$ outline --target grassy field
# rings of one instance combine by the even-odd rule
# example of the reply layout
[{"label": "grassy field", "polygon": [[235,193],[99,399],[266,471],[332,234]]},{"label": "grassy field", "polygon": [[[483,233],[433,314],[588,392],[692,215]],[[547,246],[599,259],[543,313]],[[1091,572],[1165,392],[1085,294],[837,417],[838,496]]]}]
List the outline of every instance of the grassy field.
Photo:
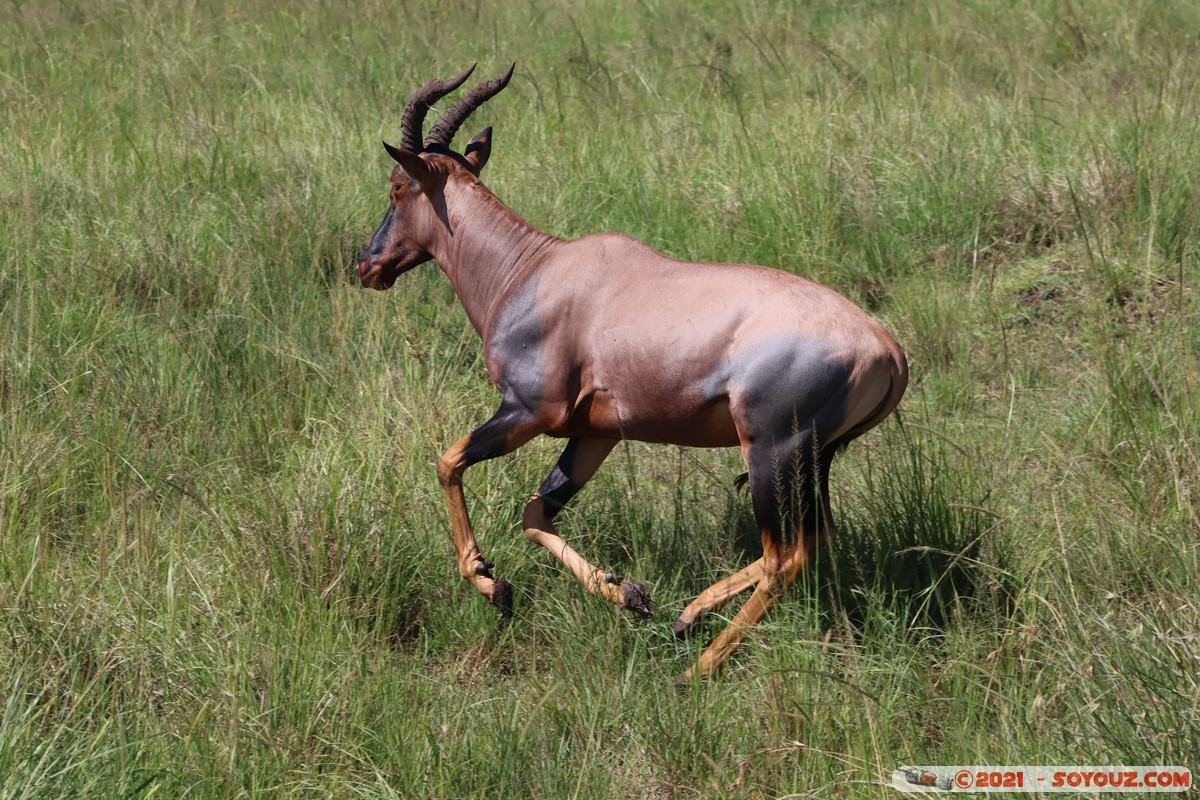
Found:
[{"label": "grassy field", "polygon": [[[884,797],[897,764],[1200,764],[1200,78],[1200,7],[1189,1],[1050,0],[925,2],[577,0],[571,3],[244,3],[9,2],[0,9],[0,797],[499,797],[503,798]],[[484,374],[480,346],[444,276],[428,264],[384,294],[361,290],[349,269],[383,213],[391,142],[410,91],[477,60],[485,78],[518,61],[514,83],[466,126],[497,129],[485,182],[533,225],[563,237],[622,230],[676,257],[769,264],[822,280],[871,310],[908,350],[914,376],[899,415],[852,446],[834,466],[835,509],[844,534],[741,649],[720,679],[679,691],[673,684],[721,622],[682,644],[669,635],[676,614],[705,585],[757,555],[747,498],[732,489],[738,454],[624,444],[562,517],[560,529],[586,556],[651,586],[658,612],[640,622],[591,597],[518,530],[521,508],[559,453],[548,439],[467,473],[468,500],[485,550],[516,588],[517,614],[508,625],[456,575],[434,463],[441,450],[489,416],[499,398]]]}]

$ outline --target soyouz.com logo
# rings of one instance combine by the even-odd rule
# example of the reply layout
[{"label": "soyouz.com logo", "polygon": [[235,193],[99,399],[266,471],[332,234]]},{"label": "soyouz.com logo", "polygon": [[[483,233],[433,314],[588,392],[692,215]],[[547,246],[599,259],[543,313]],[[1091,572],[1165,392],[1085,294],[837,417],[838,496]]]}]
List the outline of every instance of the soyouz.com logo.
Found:
[{"label": "soyouz.com logo", "polygon": [[1192,787],[1190,769],[1176,766],[900,766],[891,775],[891,785],[901,792],[956,792],[960,793],[1019,792],[1184,792]]}]

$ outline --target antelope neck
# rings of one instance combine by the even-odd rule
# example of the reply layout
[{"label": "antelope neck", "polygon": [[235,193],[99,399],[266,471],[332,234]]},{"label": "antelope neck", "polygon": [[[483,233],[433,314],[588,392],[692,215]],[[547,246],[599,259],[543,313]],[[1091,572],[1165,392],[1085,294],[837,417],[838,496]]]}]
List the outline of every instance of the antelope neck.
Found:
[{"label": "antelope neck", "polygon": [[446,187],[446,217],[449,223],[435,245],[433,255],[454,288],[474,328],[484,340],[505,298],[525,280],[545,257],[561,240],[538,230],[516,214],[479,182]]}]

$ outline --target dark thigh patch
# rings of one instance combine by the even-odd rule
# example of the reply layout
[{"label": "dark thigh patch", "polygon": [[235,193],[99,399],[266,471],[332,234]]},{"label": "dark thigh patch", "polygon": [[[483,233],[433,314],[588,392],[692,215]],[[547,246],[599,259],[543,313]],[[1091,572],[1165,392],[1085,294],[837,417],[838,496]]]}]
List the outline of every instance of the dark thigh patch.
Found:
[{"label": "dark thigh patch", "polygon": [[829,344],[819,339],[790,336],[779,336],[766,339],[731,355],[705,382],[705,394],[711,396],[725,394],[737,405],[752,440],[780,441],[790,437],[799,430],[812,431],[820,440],[837,429],[845,415],[852,365],[833,351]]}]

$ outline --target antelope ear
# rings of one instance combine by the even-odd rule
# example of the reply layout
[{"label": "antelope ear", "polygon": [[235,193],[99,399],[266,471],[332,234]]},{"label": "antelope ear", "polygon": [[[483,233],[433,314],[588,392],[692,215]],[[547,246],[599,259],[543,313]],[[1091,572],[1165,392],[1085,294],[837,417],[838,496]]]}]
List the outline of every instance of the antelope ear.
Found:
[{"label": "antelope ear", "polygon": [[417,182],[424,191],[431,183],[431,173],[425,161],[418,155],[408,150],[395,147],[383,141],[383,146],[387,152],[404,170],[411,179]]},{"label": "antelope ear", "polygon": [[470,140],[464,152],[464,156],[471,165],[474,173],[478,176],[490,157],[492,127],[488,126]]}]

